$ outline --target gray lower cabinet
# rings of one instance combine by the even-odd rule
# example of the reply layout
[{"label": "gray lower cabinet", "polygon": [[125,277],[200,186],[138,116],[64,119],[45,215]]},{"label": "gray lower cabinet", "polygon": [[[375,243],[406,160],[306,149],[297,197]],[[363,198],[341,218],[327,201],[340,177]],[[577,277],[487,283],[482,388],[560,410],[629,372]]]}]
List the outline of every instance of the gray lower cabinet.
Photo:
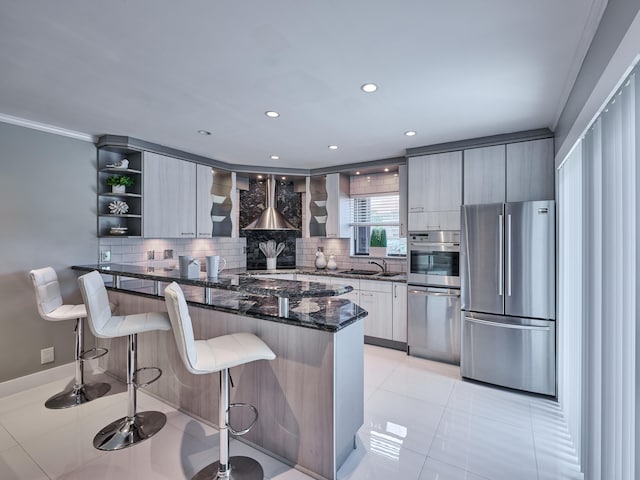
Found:
[{"label": "gray lower cabinet", "polygon": [[143,161],[144,192],[143,213],[143,236],[147,238],[196,238],[196,197],[194,193],[196,189],[196,164],[170,157],[149,152],[144,152]]},{"label": "gray lower cabinet", "polygon": [[392,340],[399,342],[406,343],[407,341],[407,285],[399,282],[393,282],[393,298],[392,303],[393,307],[392,318]]}]

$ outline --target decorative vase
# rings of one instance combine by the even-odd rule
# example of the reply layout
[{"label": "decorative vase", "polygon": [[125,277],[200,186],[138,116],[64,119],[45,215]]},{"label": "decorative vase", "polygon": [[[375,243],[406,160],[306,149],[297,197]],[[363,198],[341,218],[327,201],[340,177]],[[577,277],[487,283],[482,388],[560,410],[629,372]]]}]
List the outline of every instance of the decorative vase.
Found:
[{"label": "decorative vase", "polygon": [[274,257],[270,258],[268,257],[266,258],[267,270],[276,270],[277,261],[277,257]]},{"label": "decorative vase", "polygon": [[324,253],[320,250],[319,246],[317,253],[316,251],[315,267],[318,269],[323,269],[327,266],[327,262]]},{"label": "decorative vase", "polygon": [[126,193],[126,186],[124,185],[112,185],[112,193],[122,194]]},{"label": "decorative vase", "polygon": [[387,251],[386,247],[370,247],[369,250],[369,256],[374,257],[386,257],[386,251]]},{"label": "decorative vase", "polygon": [[326,267],[329,270],[334,270],[337,268],[337,264],[335,260],[335,256],[334,255],[330,255]]}]

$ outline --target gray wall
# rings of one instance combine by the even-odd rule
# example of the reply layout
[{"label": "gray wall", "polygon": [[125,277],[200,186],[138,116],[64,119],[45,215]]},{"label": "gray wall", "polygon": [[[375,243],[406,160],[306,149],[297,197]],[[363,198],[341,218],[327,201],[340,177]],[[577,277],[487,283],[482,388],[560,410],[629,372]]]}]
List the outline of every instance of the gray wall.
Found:
[{"label": "gray wall", "polygon": [[[36,307],[34,293],[28,274],[29,269],[51,266],[58,272],[64,300],[76,303],[81,302],[75,274],[68,268],[73,264],[96,263],[99,242],[96,236],[96,147],[91,143],[12,125],[0,123],[0,378],[1,382],[73,361],[74,322],[46,322],[39,317]],[[40,365],[40,349],[55,346],[55,363]],[[87,345],[93,340],[88,336]]]},{"label": "gray wall", "polygon": [[640,8],[640,0],[609,0],[596,32],[567,101],[555,129],[555,141],[556,149],[560,149],[579,114],[619,45]]}]

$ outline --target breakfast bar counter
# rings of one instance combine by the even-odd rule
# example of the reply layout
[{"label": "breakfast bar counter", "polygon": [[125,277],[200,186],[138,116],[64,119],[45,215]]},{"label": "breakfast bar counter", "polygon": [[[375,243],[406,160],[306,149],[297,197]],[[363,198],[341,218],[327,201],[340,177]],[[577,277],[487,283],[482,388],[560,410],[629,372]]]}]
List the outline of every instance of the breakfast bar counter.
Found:
[{"label": "breakfast bar counter", "polygon": [[[166,310],[163,296],[164,284],[174,281],[180,284],[188,300],[195,337],[201,339],[242,332],[254,333],[276,353],[276,360],[253,362],[231,370],[234,386],[231,391],[231,402],[253,403],[259,411],[259,420],[249,433],[238,438],[316,478],[335,479],[339,468],[353,450],[357,431],[363,423],[364,328],[363,321],[368,312],[340,296],[352,288],[345,285],[331,286],[313,282],[257,278],[233,272],[209,280],[204,273],[194,279],[180,277],[178,270],[143,266],[106,264],[77,266],[72,268],[80,273],[95,270],[112,277],[105,277],[111,301],[117,305],[116,315]],[[150,393],[193,416],[216,427],[218,416],[218,375],[193,375],[187,372],[179,356],[172,332],[155,331],[138,335],[139,365],[158,366],[164,372],[160,380],[144,388]],[[109,349],[109,354],[100,359],[100,367],[120,378],[125,378],[126,340],[117,339],[98,339],[99,346]],[[233,409],[230,420],[238,429],[252,420],[246,409]],[[287,298],[290,303],[284,316],[280,298]]]}]

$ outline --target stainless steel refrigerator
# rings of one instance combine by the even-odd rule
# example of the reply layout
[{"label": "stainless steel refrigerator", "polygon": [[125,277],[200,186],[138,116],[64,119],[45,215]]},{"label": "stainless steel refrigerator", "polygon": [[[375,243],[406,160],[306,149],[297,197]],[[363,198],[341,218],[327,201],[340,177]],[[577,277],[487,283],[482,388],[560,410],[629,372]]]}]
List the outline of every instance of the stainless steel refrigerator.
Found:
[{"label": "stainless steel refrigerator", "polygon": [[461,375],[465,377],[501,386],[548,395],[556,395],[555,315],[555,206],[553,201],[533,201],[501,204],[467,205],[461,206],[461,250],[460,254],[462,311]]}]

